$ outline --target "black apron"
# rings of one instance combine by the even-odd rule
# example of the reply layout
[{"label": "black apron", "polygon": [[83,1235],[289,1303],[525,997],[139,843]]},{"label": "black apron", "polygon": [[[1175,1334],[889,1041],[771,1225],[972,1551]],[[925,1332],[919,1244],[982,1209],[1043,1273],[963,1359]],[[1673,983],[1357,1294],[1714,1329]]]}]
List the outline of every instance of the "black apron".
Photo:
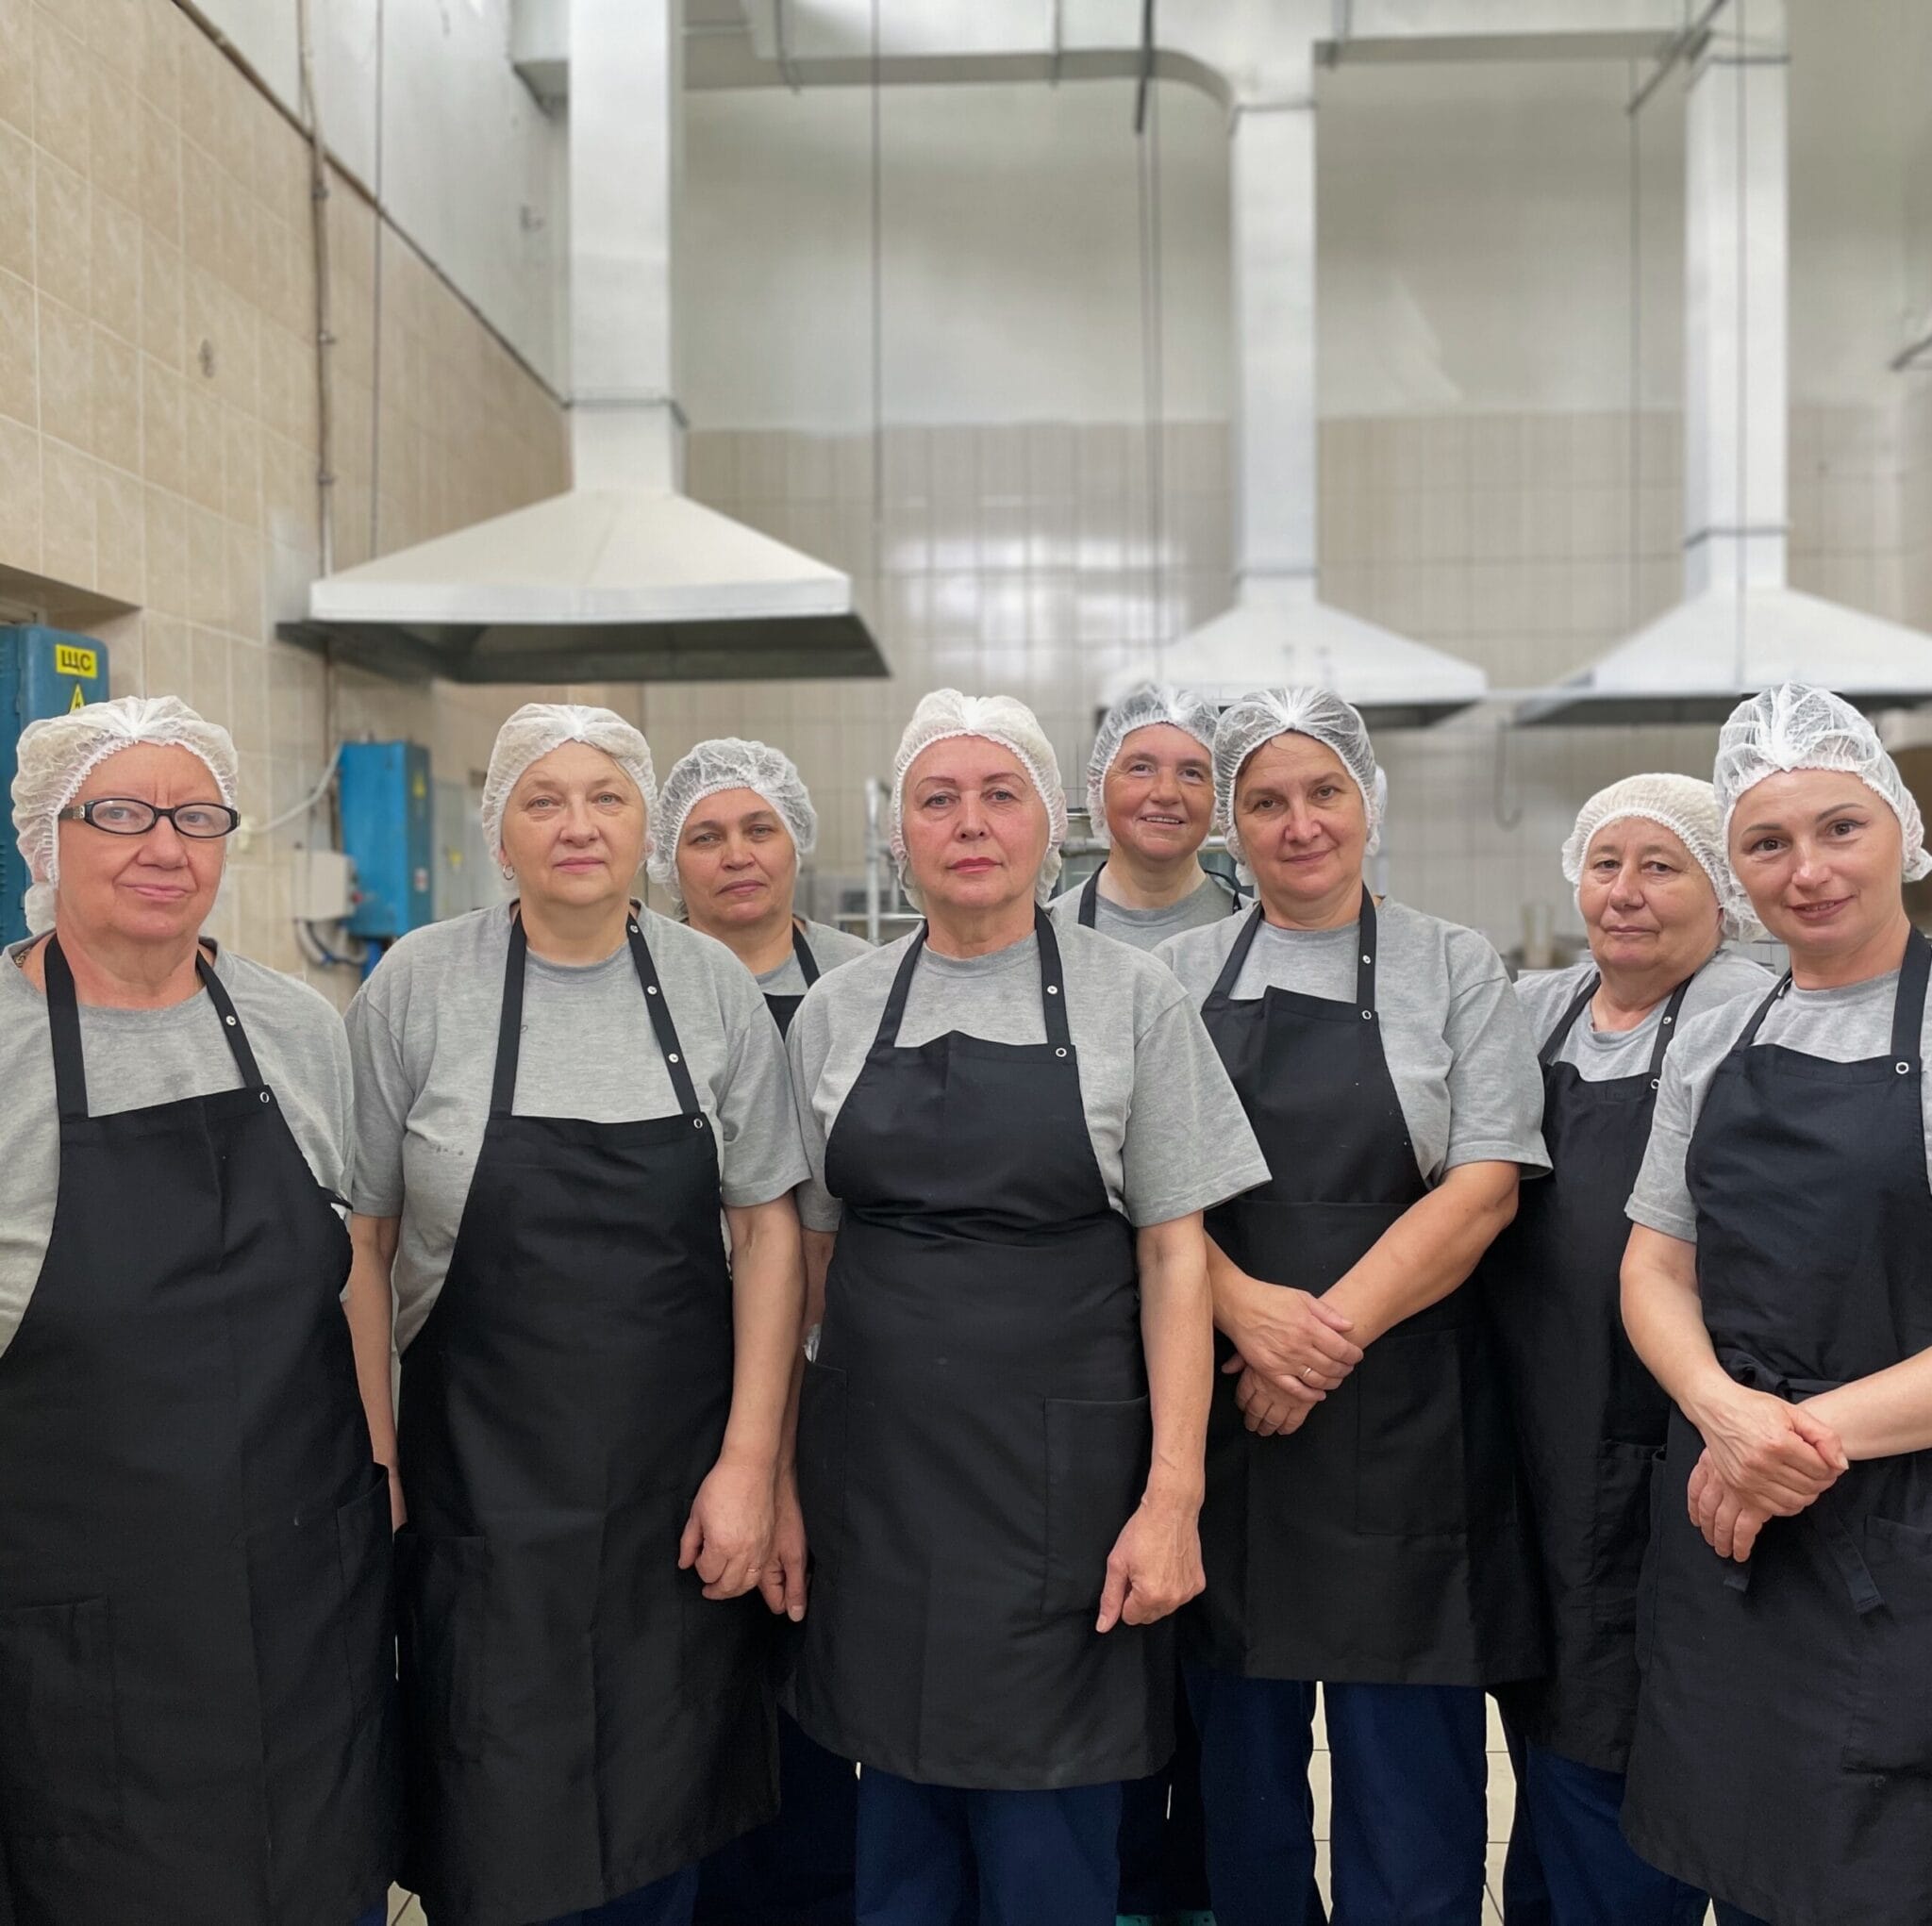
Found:
[{"label": "black apron", "polygon": [[1158,1767],[1172,1748],[1173,1648],[1167,1625],[1093,1630],[1108,1554],[1145,1487],[1151,1443],[1134,1234],[1109,1203],[1088,1132],[1054,926],[1035,913],[1046,1043],[1017,1046],[950,1033],[910,1049],[894,1043],[925,933],[908,944],[871,1050],[829,1135],[824,1181],[842,1204],[817,1358],[806,1366],[798,1451],[801,1494],[816,1567],[793,1706],[806,1733],[837,1753],[920,1783],[998,1789],[1044,1789],[1133,1778]]},{"label": "black apron", "polygon": [[[1091,929],[1096,927],[1098,897],[1098,881],[1101,871],[1097,868],[1088,878],[1082,888],[1078,903],[1077,921],[1083,926]],[[1230,891],[1229,915],[1239,914],[1243,906],[1239,891]]]},{"label": "black apron", "polygon": [[[1685,1495],[1703,1440],[1679,1412],[1672,1412],[1667,1454],[1655,1480],[1652,1536],[1638,1610],[1642,1681],[1624,1817],[1635,1850],[1664,1870],[1782,1926],[1923,1926],[1932,1916],[1932,1451],[1857,1463],[1803,1515],[1769,1521],[1745,1565],[1720,1559],[1688,1519]],[[1861,1378],[1932,1347],[1932,1213],[1921,1109],[1922,1021],[1931,951],[1916,932],[1907,940],[1887,1056],[1842,1064],[1753,1041],[1787,980],[1767,998],[1714,1075],[1691,1137],[1686,1172],[1698,1220],[1697,1267],[1703,1314],[1720,1362],[1740,1384],[1795,1400]]]},{"label": "black apron", "polygon": [[442,1291],[402,1359],[398,1444],[409,1521],[398,1537],[409,1807],[405,1877],[434,1920],[508,1926],[594,1907],[674,1872],[773,1813],[775,1766],[766,1607],[756,1592],[731,1602],[705,1601],[696,1570],[677,1570],[678,1545],[694,1494],[715,1461],[728,1414],[733,1372],[732,1315],[715,1146],[638,920],[627,920],[627,943],[680,1108],[675,1115],[614,1123],[513,1114],[526,955],[522,921],[512,917],[490,1116]]},{"label": "black apron", "polygon": [[[1208,1664],[1243,1676],[1344,1683],[1489,1685],[1533,1674],[1542,1662],[1532,1556],[1500,1373],[1477,1293],[1462,1288],[1388,1331],[1293,1435],[1263,1438],[1244,1429],[1233,1375],[1217,1374],[1209,1422],[1202,1536],[1208,1587],[1190,1615],[1193,1647]],[[1232,996],[1265,914],[1257,904],[1203,1007],[1203,1016],[1271,1168],[1271,1182],[1207,1213],[1207,1231],[1231,1261],[1254,1278],[1323,1294],[1426,1191],[1386,1059],[1374,995],[1375,907],[1363,889],[1356,998],[1350,1004],[1271,988],[1258,999]],[[1226,1338],[1217,1337],[1217,1364],[1234,1354]]]},{"label": "black apron", "polygon": [[0,1916],[17,1926],[343,1926],[384,1894],[393,1868],[396,1776],[389,1481],[372,1454],[341,1299],[350,1240],[264,1083],[224,984],[198,955],[199,976],[242,1077],[242,1088],[90,1118],[74,980],[55,937],[43,960],[60,1128],[58,1197],[45,1257],[25,1318],[0,1363]]},{"label": "black apron", "polygon": [[[815,956],[801,926],[795,921],[791,927],[792,949],[808,988],[819,979],[820,971]],[[804,998],[802,992],[797,994],[765,993],[765,1002],[782,1035],[788,1034],[791,1022]]]},{"label": "black apron", "polygon": [[1547,1676],[1507,1687],[1500,1696],[1507,1714],[1533,1743],[1603,1770],[1621,1773],[1627,1758],[1638,1691],[1634,1639],[1637,1586],[1648,1533],[1650,1468],[1665,1436],[1670,1402],[1629,1345],[1621,1316],[1620,1271],[1630,1225],[1624,1210],[1642,1163],[1662,1064],[1693,975],[1676,988],[1660,1014],[1648,1068],[1634,1075],[1590,1082],[1557,1055],[1602,979],[1593,972],[1553,1029],[1541,1053],[1544,1087],[1543,1138],[1554,1167],[1546,1177],[1522,1187],[1516,1219],[1493,1244],[1477,1274],[1507,1376],[1539,1552],[1553,1657]]}]

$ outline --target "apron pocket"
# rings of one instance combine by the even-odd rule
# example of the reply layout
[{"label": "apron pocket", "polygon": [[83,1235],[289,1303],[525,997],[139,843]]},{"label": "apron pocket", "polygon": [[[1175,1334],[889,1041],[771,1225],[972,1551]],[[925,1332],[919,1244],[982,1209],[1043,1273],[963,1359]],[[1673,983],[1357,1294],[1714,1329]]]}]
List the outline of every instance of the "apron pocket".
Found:
[{"label": "apron pocket", "polygon": [[1932,1531],[1873,1516],[1865,1520],[1863,1546],[1866,1561],[1884,1603],[1852,1622],[1861,1651],[1853,1718],[1843,1761],[1848,1770],[1862,1772],[1932,1774]]},{"label": "apron pocket", "polygon": [[805,1365],[801,1387],[797,1447],[797,1482],[811,1563],[815,1572],[830,1576],[837,1568],[844,1522],[847,1448],[847,1379],[845,1371],[808,1360]]},{"label": "apron pocket", "polygon": [[341,1571],[343,1633],[353,1727],[356,1731],[389,1700],[396,1674],[393,1568],[394,1562],[388,1475],[382,1465],[371,1465],[369,1485],[360,1496],[338,1509],[336,1516]]},{"label": "apron pocket", "polygon": [[1607,1440],[1599,1447],[1591,1560],[1591,1613],[1597,1629],[1622,1633],[1635,1630],[1638,1591],[1650,1522],[1650,1489],[1655,1451],[1652,1446]]},{"label": "apron pocket", "polygon": [[482,1756],[484,1733],[485,1635],[490,1557],[488,1541],[480,1536],[425,1536],[407,1524],[393,1538],[400,1600],[400,1667],[407,1710],[418,1744],[429,1752],[475,1761]]},{"label": "apron pocket", "polygon": [[1,1833],[17,1839],[65,1835],[116,1826],[119,1821],[119,1762],[116,1743],[111,1632],[108,1602],[99,1599],[0,1611],[0,1795]]},{"label": "apron pocket", "polygon": [[1109,1553],[1144,1491],[1151,1457],[1151,1404],[1148,1396],[1118,1401],[1046,1400],[1043,1404],[1046,1452],[1044,1614],[1050,1618],[1063,1614],[1097,1612]]},{"label": "apron pocket", "polygon": [[1357,1526],[1365,1535],[1409,1536],[1455,1535],[1468,1528],[1461,1330],[1451,1323],[1413,1332],[1398,1327],[1373,1344],[1357,1369],[1358,1421]]}]

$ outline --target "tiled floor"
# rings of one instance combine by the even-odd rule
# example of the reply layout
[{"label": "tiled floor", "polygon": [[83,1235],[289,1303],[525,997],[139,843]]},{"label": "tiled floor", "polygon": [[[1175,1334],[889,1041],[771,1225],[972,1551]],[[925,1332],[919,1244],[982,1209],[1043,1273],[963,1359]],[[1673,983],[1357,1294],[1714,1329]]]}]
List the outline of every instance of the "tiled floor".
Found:
[{"label": "tiled floor", "polygon": [[[1484,1926],[1501,1926],[1501,1878],[1514,1802],[1514,1774],[1492,1701],[1489,1708],[1489,1842],[1487,1887],[1483,1917]],[[1328,1893],[1329,1767],[1324,1726],[1318,1711],[1315,1734],[1317,1751],[1310,1770],[1316,1797],[1317,1868],[1319,1882],[1325,1901]],[[418,1902],[399,1889],[391,1890],[391,1926],[425,1926]]]}]

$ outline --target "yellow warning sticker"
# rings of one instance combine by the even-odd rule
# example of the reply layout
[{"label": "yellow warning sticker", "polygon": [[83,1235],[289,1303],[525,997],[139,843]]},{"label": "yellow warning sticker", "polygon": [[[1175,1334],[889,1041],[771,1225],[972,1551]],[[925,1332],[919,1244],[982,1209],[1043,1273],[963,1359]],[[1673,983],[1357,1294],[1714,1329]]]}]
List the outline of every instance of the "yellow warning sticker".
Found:
[{"label": "yellow warning sticker", "polygon": [[96,651],[69,644],[57,644],[55,665],[58,673],[92,679],[98,674],[98,658]]},{"label": "yellow warning sticker", "polygon": [[70,704],[68,713],[72,713],[86,706],[85,690],[77,684],[74,690]]}]

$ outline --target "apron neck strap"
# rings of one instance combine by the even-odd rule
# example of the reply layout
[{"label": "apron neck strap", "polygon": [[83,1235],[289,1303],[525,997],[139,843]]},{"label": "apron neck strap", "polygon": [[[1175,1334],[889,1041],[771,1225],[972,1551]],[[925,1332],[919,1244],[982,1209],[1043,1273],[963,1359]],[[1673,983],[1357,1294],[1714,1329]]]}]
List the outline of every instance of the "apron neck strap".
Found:
[{"label": "apron neck strap", "polygon": [[[1356,1001],[1364,1017],[1373,1018],[1375,1009],[1374,989],[1374,959],[1376,948],[1377,921],[1373,898],[1365,883],[1362,888],[1358,919]],[[1265,905],[1257,899],[1247,922],[1236,939],[1225,963],[1209,994],[1210,999],[1230,999],[1265,918]]]},{"label": "apron neck strap", "polygon": [[[89,1115],[77,997],[71,969],[56,933],[49,932],[42,955],[55,1076],[58,1113],[62,1121],[85,1121]],[[226,988],[197,945],[195,955],[197,977],[221,1020],[224,1034],[245,1089],[259,1090],[263,1086],[258,1064]]]},{"label": "apron neck strap", "polygon": [[[1908,932],[1894,998],[1890,1042],[1893,1066],[1900,1075],[1916,1075],[1922,1071],[1922,1031],[1928,979],[1932,972],[1932,946],[1915,927]],[[1794,983],[1790,970],[1757,1009],[1735,1047],[1739,1050],[1751,1048],[1772,1006],[1786,996]]]},{"label": "apron neck strap", "polygon": [[1891,1043],[1894,1061],[1900,1074],[1913,1074],[1921,1069],[1923,1019],[1927,990],[1928,974],[1932,974],[1932,946],[1915,927],[1908,934],[1894,1003]]},{"label": "apron neck strap", "polygon": [[[1036,903],[1034,920],[1041,989],[1042,1017],[1048,1044],[1065,1051],[1071,1044],[1070,1029],[1065,1007],[1064,977],[1059,950],[1050,917]],[[929,926],[923,921],[899,966],[871,1050],[874,1055],[894,1048],[921,951],[925,945]]]},{"label": "apron neck strap", "polygon": [[[507,1117],[512,1114],[520,1053],[528,945],[519,908],[513,905],[491,1102],[491,1117]],[[702,1125],[705,1116],[638,918],[626,912],[626,938],[653,1027],[682,1114]]]},{"label": "apron neck strap", "polygon": [[[1594,971],[1574,998],[1547,1038],[1539,1054],[1540,1063],[1546,1069],[1551,1066],[1574,1025],[1602,983],[1601,974]],[[1660,1075],[1663,1060],[1674,1034],[1675,1025],[1690,983],[1694,980],[1696,971],[1674,989],[1660,1017],[1647,1072],[1654,1088]]]},{"label": "apron neck strap", "polygon": [[1077,920],[1081,925],[1090,928],[1096,927],[1099,871],[1097,868],[1089,877],[1082,888],[1079,900]]},{"label": "apron neck strap", "polygon": [[795,920],[791,926],[791,943],[794,955],[808,988],[819,979],[820,970],[801,924]]},{"label": "apron neck strap", "polygon": [[1546,1069],[1551,1065],[1578,1017],[1602,983],[1600,973],[1591,973],[1567,1006],[1549,1034],[1539,1053],[1540,1063]]},{"label": "apron neck strap", "polygon": [[1694,979],[1694,975],[1681,983],[1672,994],[1660,1018],[1652,1054],[1648,1073],[1653,1088],[1659,1082],[1664,1058],[1675,1034],[1675,1026],[1690,984]]}]

